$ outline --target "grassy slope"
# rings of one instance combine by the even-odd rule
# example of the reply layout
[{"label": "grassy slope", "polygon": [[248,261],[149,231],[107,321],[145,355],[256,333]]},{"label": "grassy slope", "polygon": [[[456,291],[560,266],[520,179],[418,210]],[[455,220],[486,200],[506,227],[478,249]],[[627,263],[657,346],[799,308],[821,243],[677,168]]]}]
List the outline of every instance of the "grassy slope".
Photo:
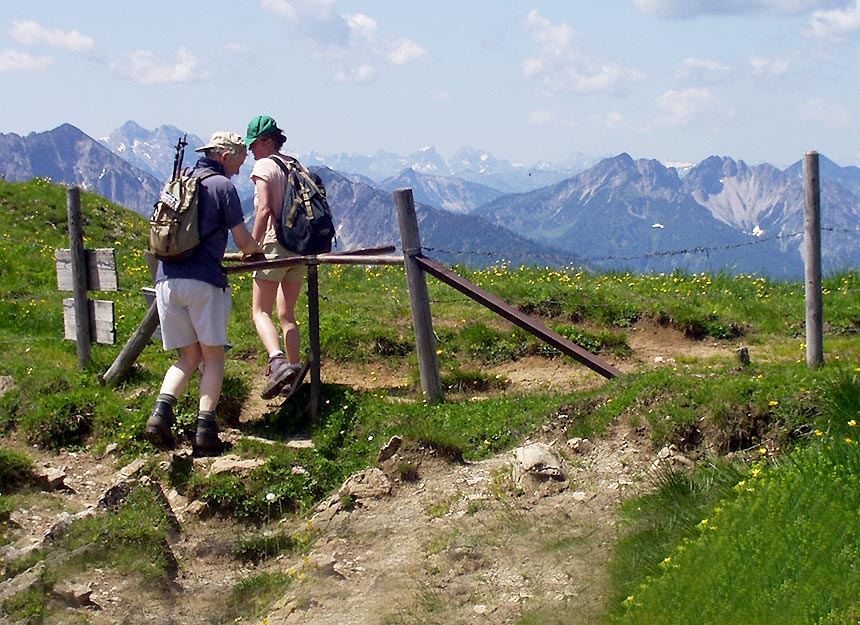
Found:
[{"label": "grassy slope", "polygon": [[[325,386],[323,415],[309,426],[295,404],[262,417],[256,432],[276,438],[307,428],[316,443],[313,451],[240,444],[240,454],[269,454],[269,463],[242,483],[214,480],[177,483],[228,512],[252,519],[262,514],[260,493],[273,492],[296,512],[307,509],[355,470],[371,464],[377,447],[367,441],[395,433],[431,443],[453,455],[478,458],[510,448],[562,407],[574,417],[570,435],[591,433],[623,414],[648,427],[656,444],[674,443],[693,453],[753,452],[755,465],[742,453],[736,466],[720,463],[689,480],[669,477],[653,502],[630,505],[630,534],[617,555],[617,599],[606,616],[628,622],[666,622],[662,606],[684,603],[666,596],[672,587],[688,588],[716,608],[710,616],[723,622],[765,622],[745,611],[726,615],[717,608],[733,604],[734,584],[702,584],[701,562],[731,562],[729,569],[707,572],[717,580],[762,573],[761,597],[751,594],[744,606],[766,601],[784,611],[777,585],[808,589],[806,568],[787,569],[779,559],[757,558],[755,571],[740,570],[741,560],[723,557],[728,550],[745,548],[751,527],[790,525],[798,505],[814,507],[819,501],[789,495],[798,488],[820,492],[791,477],[808,463],[814,474],[832,475],[831,464],[844,469],[847,487],[830,492],[827,505],[839,511],[856,488],[857,466],[850,461],[854,428],[845,412],[856,397],[853,364],[860,360],[860,347],[853,333],[860,321],[859,275],[848,273],[826,279],[827,367],[811,373],[803,361],[803,285],[770,281],[751,276],[597,274],[501,267],[462,274],[593,350],[623,358],[626,327],[641,321],[670,324],[694,338],[733,340],[756,346],[757,360],[745,369],[732,362],[690,360],[669,368],[628,374],[594,390],[562,397],[505,394],[502,382],[482,374],[482,368],[546,349],[432,280],[430,286],[445,381],[492,394],[487,402],[447,402],[437,406],[387,403],[387,394],[416,396],[415,387],[368,393],[341,387]],[[43,446],[101,446],[114,441],[128,458],[151,451],[140,437],[152,396],[171,357],[153,344],[145,350],[128,379],[112,390],[97,384],[96,375],[105,371],[146,312],[140,288],[150,283],[143,255],[146,220],[98,197],[82,194],[86,246],[116,248],[122,291],[93,296],[116,301],[118,346],[94,346],[92,367],[79,374],[74,343],[62,340],[62,294],[56,291],[53,249],[68,246],[64,189],[36,179],[28,183],[0,184],[0,344],[4,352],[0,374],[14,378],[16,387],[0,397],[0,427]],[[389,268],[321,267],[323,357],[327,359],[399,369],[404,363],[416,369],[403,271]],[[233,341],[220,417],[228,421],[236,416],[262,363],[255,334],[244,312],[250,308],[250,280],[243,274],[232,278],[235,314],[229,330]],[[827,603],[814,592],[805,592],[795,622],[837,622],[853,608],[850,597],[838,566],[824,576],[832,591]],[[785,492],[796,508],[761,502],[761,521],[741,522],[757,495],[736,485],[764,467],[776,501]],[[700,525],[719,508],[739,534],[738,542],[702,539]],[[817,537],[839,529],[839,537],[860,535],[857,516],[834,514],[815,520]],[[822,441],[838,440],[848,448],[833,460],[813,458]],[[180,424],[190,433],[194,401],[188,396],[181,404]],[[843,541],[842,562],[857,568],[856,544]],[[290,467],[300,462],[311,476],[290,476]],[[677,622],[702,622],[676,611]],[[811,541],[808,556],[814,558],[821,543]],[[772,458],[798,458],[780,465]],[[679,557],[678,549],[695,555]]]}]

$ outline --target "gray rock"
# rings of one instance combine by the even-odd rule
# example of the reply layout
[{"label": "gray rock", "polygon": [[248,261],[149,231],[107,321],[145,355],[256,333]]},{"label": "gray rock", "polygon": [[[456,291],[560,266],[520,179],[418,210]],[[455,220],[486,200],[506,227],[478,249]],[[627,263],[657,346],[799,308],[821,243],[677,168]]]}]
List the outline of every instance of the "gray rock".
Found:
[{"label": "gray rock", "polygon": [[356,499],[379,498],[390,494],[392,490],[392,484],[389,478],[380,469],[373,467],[350,476],[338,491],[338,497],[350,496]]},{"label": "gray rock", "polygon": [[228,473],[236,475],[244,475],[265,464],[267,460],[260,458],[255,458],[243,459],[236,455],[227,455],[216,458],[209,467],[208,475],[212,476],[223,473]]},{"label": "gray rock", "polygon": [[544,443],[533,443],[513,450],[517,464],[514,472],[521,477],[528,475],[542,479],[552,479],[560,481],[566,479],[562,458],[558,454],[552,447]]},{"label": "gray rock", "polygon": [[34,479],[40,488],[47,491],[53,491],[65,487],[65,483],[66,474],[63,469],[49,466],[42,466],[34,469]]},{"label": "gray rock", "polygon": [[402,443],[402,438],[396,435],[391,437],[387,444],[380,450],[378,457],[378,462],[384,462],[392,457],[399,449]]}]

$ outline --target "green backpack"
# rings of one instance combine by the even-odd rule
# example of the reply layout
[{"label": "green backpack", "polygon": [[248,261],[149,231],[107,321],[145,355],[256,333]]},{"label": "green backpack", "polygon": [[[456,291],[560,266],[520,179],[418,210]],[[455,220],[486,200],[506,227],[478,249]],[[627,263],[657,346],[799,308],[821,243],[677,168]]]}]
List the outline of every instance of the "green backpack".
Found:
[{"label": "green backpack", "polygon": [[217,174],[213,171],[208,171],[196,176],[190,176],[191,170],[185,169],[179,176],[167,183],[154,207],[150,220],[149,249],[161,261],[176,261],[189,257],[201,242],[198,223],[198,213],[199,191],[202,180]]}]

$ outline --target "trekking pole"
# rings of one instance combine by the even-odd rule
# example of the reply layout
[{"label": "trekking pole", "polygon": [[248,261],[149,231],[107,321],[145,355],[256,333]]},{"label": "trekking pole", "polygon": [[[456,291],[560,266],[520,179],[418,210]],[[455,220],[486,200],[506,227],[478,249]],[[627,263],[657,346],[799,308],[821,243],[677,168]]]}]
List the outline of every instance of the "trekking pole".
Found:
[{"label": "trekking pole", "polygon": [[179,138],[177,143],[172,175],[172,180],[174,181],[178,179],[180,175],[184,158],[184,150],[187,145],[187,134],[186,134]]}]

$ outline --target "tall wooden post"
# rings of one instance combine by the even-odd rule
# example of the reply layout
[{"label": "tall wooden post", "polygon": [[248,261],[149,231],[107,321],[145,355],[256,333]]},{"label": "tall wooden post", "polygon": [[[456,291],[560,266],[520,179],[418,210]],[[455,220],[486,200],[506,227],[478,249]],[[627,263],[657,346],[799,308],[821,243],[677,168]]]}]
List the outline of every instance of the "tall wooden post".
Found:
[{"label": "tall wooden post", "polygon": [[318,274],[319,262],[314,259],[308,261],[307,270],[308,312],[309,322],[309,355],[311,379],[309,410],[312,419],[318,417],[321,386],[320,359],[319,297]]},{"label": "tall wooden post", "polygon": [[89,307],[87,297],[88,288],[87,279],[87,269],[83,238],[82,214],[80,199],[80,190],[76,187],[69,187],[67,191],[67,207],[71,260],[71,268],[73,279],[73,290],[78,368],[81,372],[89,365],[91,357],[91,340]]},{"label": "tall wooden post", "polygon": [[817,152],[811,151],[804,154],[805,218],[805,245],[804,250],[805,272],[805,300],[806,354],[807,364],[810,369],[817,369],[823,362],[823,326],[821,280],[821,236],[819,157]]},{"label": "tall wooden post", "polygon": [[429,300],[429,296],[425,275],[415,258],[422,255],[420,238],[412,190],[407,188],[395,190],[393,194],[397,212],[410,299],[411,309],[419,363],[419,370],[422,388],[426,401],[436,402],[442,399],[443,395]]}]

